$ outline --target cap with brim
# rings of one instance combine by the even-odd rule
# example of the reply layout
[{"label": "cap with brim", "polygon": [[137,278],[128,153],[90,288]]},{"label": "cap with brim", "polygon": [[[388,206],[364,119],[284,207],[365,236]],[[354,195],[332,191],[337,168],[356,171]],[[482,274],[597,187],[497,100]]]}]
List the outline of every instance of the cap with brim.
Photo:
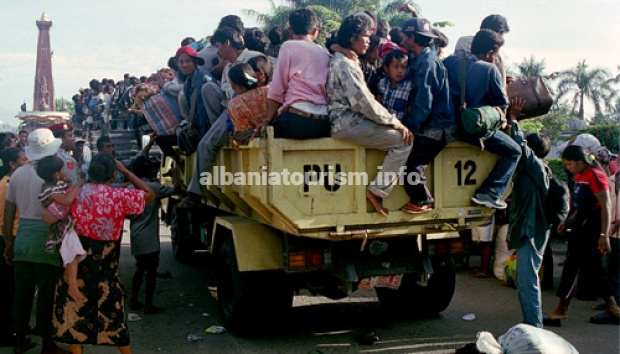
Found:
[{"label": "cap with brim", "polygon": [[56,155],[62,143],[62,140],[54,137],[52,131],[46,128],[41,128],[29,133],[28,140],[29,145],[25,149],[26,157],[31,160],[36,161],[48,156]]},{"label": "cap with brim", "polygon": [[433,38],[439,38],[434,34],[432,32],[430,23],[428,20],[421,18],[411,18],[404,23],[402,27],[402,31],[407,34],[415,33],[426,37]]},{"label": "cap with brim", "polygon": [[176,53],[175,57],[178,61],[179,56],[182,54],[186,54],[191,57],[197,59],[198,66],[199,65],[204,65],[204,59],[198,56],[196,50],[193,48],[189,46],[183,46],[178,49]]}]

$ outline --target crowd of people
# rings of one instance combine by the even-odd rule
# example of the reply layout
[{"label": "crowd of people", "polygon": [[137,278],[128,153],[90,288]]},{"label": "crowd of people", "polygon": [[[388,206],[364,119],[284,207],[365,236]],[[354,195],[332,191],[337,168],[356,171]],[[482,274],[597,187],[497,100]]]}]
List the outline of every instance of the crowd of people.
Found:
[{"label": "crowd of people", "polygon": [[[154,139],[132,161],[115,161],[115,147],[108,135],[110,129],[136,128],[142,115],[158,135],[157,140],[165,154],[176,141],[173,133],[184,125],[197,133],[195,174],[179,207],[193,207],[203,193],[199,175],[212,169],[217,151],[228,143],[235,147],[261,136],[264,126],[273,126],[276,138],[307,139],[330,137],[387,152],[381,169],[387,178],[376,179],[367,188],[366,197],[376,212],[385,217],[391,212],[382,205],[396,183],[396,173],[402,166],[421,175],[420,183],[405,186],[410,199],[400,210],[415,215],[433,210],[434,198],[425,181],[424,170],[449,142],[460,139],[500,156],[497,163],[471,199],[474,204],[500,210],[508,208],[503,197],[510,184],[514,182],[509,221],[509,244],[518,251],[517,287],[525,324],[544,326],[538,273],[551,226],[541,211],[549,186],[548,169],[543,160],[550,148],[549,138],[542,134],[522,135],[518,121],[524,100],[509,100],[506,91],[507,76],[500,52],[509,29],[505,16],[491,15],[482,20],[479,33],[458,39],[455,52],[444,59],[442,51],[449,40],[407,4],[398,9],[412,15],[400,28],[392,28],[368,10],[345,17],[338,30],[328,35],[326,46],[316,44],[322,30],[318,16],[308,8],[291,11],[288,29],[276,25],[267,35],[256,28],[246,29],[238,15],[224,16],[213,34],[199,41],[185,37],[166,68],[140,80],[125,73],[123,81],[93,80],[73,98],[77,110],[72,123],[84,130],[102,129],[95,156],[91,160],[74,138],[77,133],[69,123],[36,130],[20,141],[26,148],[10,147],[2,154],[6,191],[3,231],[6,263],[12,265],[14,293],[11,316],[3,316],[3,334],[15,333],[16,354],[34,346],[27,336],[34,289],[38,287],[37,328],[43,337],[44,352],[60,352],[53,340],[71,344],[72,353],[81,353],[83,344],[116,345],[123,354],[131,351],[124,309],[124,295],[118,279],[118,253],[123,221],[130,214],[133,253],[138,261],[129,305],[150,314],[163,311],[152,303],[159,255],[157,211],[151,202],[171,195],[175,191],[148,181],[148,151]],[[618,218],[612,211],[608,174],[592,163],[582,148],[566,148],[562,157],[567,170],[575,176],[574,213],[558,230],[574,233],[589,234],[569,248],[569,258],[558,294],[562,296],[559,307],[544,318],[549,319],[567,318],[568,305],[579,271],[591,273],[605,298],[605,312],[590,319],[595,323],[618,322],[620,312],[611,287],[615,276],[601,269],[601,257],[619,248],[610,248],[609,234],[617,234]],[[481,136],[465,133],[458,118],[462,109],[494,106],[502,113],[503,129],[490,130]],[[146,280],[144,305],[137,299],[143,276]],[[49,224],[62,223],[50,237]],[[60,274],[61,257],[67,271]],[[132,189],[115,183],[128,181]],[[109,289],[101,294],[98,287]]]}]

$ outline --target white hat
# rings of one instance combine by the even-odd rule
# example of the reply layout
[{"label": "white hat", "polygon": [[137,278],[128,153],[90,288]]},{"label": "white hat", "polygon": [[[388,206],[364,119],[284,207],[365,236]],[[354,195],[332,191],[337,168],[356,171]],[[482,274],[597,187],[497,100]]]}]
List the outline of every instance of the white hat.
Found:
[{"label": "white hat", "polygon": [[46,128],[41,128],[31,132],[28,136],[28,141],[29,145],[25,148],[26,157],[31,160],[36,161],[48,156],[56,155],[62,143],[62,139],[55,138],[51,130]]}]

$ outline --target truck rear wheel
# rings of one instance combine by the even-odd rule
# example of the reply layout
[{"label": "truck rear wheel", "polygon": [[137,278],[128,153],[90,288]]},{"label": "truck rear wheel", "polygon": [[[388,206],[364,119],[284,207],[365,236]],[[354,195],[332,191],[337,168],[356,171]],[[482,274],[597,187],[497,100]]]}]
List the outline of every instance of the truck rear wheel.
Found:
[{"label": "truck rear wheel", "polygon": [[398,311],[410,314],[435,314],[443,311],[448,307],[454,294],[456,281],[456,269],[452,257],[434,259],[432,262],[434,272],[429,279],[427,286],[422,286],[417,283],[419,277],[415,274],[405,274],[400,287],[396,290],[385,288],[377,288],[376,291],[378,298],[383,305]]},{"label": "truck rear wheel", "polygon": [[231,238],[224,240],[219,250],[217,260],[217,284],[218,308],[223,325],[230,332],[237,335],[248,335],[251,331],[256,332],[265,327],[263,324],[273,322],[275,325],[292,305],[293,295],[292,289],[286,284],[284,274],[280,272],[265,271],[255,272],[239,272],[233,242]]}]

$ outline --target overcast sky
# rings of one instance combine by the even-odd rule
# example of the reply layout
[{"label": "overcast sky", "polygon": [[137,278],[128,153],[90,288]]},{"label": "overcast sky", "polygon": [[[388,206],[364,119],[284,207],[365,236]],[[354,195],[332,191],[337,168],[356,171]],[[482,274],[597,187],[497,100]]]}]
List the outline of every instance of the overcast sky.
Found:
[{"label": "overcast sky", "polygon": [[[31,110],[32,104],[38,30],[35,23],[45,9],[53,25],[51,31],[51,45],[54,53],[52,61],[56,97],[70,99],[80,87],[85,87],[92,78],[101,79],[105,77],[119,80],[126,71],[137,76],[147,75],[166,65],[168,58],[174,54],[182,38],[189,36],[198,38],[212,34],[220,18],[229,14],[240,15],[247,27],[258,25],[255,20],[245,14],[244,9],[253,9],[263,13],[270,12],[269,1],[265,0],[60,0],[0,0],[0,120],[18,126],[18,120],[14,118],[24,100]],[[620,64],[620,0],[418,0],[423,16],[434,22],[446,20],[453,22],[456,26],[443,30],[451,41],[447,52],[452,52],[456,39],[462,35],[472,35],[478,30],[481,20],[487,15],[497,13],[507,17],[511,31],[505,38],[506,43],[502,51],[508,62],[515,63],[533,54],[537,59],[546,59],[547,73],[572,68],[583,58],[592,66],[606,67],[615,75]],[[283,0],[275,0],[276,4],[282,4]]]}]

